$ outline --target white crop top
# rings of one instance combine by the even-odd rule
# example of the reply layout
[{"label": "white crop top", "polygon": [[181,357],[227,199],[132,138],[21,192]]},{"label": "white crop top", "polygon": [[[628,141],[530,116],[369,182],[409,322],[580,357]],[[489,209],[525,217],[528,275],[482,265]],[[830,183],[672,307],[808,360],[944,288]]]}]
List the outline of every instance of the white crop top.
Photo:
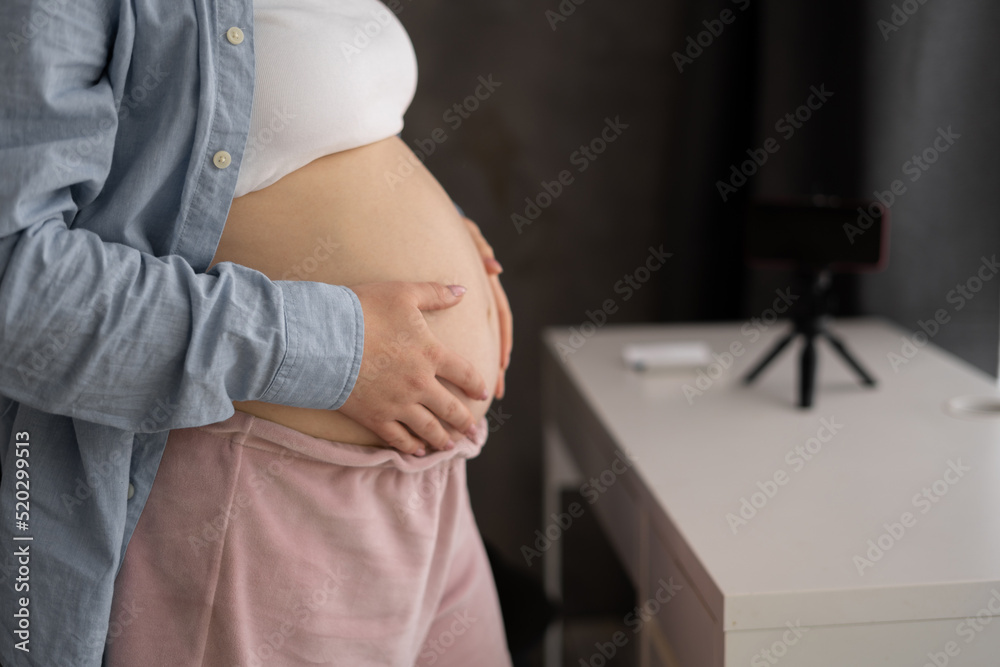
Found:
[{"label": "white crop top", "polygon": [[403,127],[403,115],[415,94],[417,75],[416,57],[409,37],[393,12],[378,0],[255,0],[253,37],[256,73],[251,116],[251,125],[235,191],[237,197],[273,184],[284,176],[322,156],[372,143],[398,133]]}]

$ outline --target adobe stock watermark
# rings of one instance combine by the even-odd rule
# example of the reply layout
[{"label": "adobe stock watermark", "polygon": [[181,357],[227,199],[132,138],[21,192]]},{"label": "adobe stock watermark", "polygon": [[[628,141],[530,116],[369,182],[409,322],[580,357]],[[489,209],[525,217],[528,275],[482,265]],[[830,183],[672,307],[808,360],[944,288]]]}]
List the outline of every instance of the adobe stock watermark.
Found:
[{"label": "adobe stock watermark", "polygon": [[297,118],[296,114],[289,111],[286,106],[281,108],[272,110],[266,123],[249,137],[244,151],[242,160],[249,160],[256,156],[257,152],[269,146],[283,131],[289,127],[291,121]]},{"label": "adobe stock watermark", "polygon": [[[37,339],[38,346],[25,356],[16,369],[20,378],[26,387],[46,378],[45,373],[50,364],[65,350],[70,343],[72,338],[79,333],[87,333],[84,329],[85,320],[77,316],[66,321],[64,326],[48,327]],[[98,314],[103,315],[106,310],[106,306],[100,302],[101,310]]]},{"label": "adobe stock watermark", "polygon": [[[551,520],[543,529],[535,529],[534,548],[526,544],[522,545],[521,552],[528,566],[531,567],[533,561],[551,548],[574,523],[574,519],[582,517],[585,511],[584,506],[577,502],[571,502],[566,512],[550,514]],[[581,485],[579,490],[590,506],[596,503],[618,479],[632,468],[636,460],[633,453],[619,449],[616,453],[616,457],[608,467]]]},{"label": "adobe stock watermark", "polygon": [[[217,512],[212,518],[203,520],[201,525],[195,528],[197,532],[188,535],[187,542],[195,554],[199,554],[212,544],[223,540],[227,534],[229,526],[250,506],[253,499],[246,491],[238,490],[228,505],[220,505]],[[281,454],[273,460],[260,472],[253,472],[247,483],[252,494],[257,494],[262,488],[281,476],[286,468],[294,458],[290,450],[283,448]]]},{"label": "adobe stock watermark", "polygon": [[[95,489],[99,486],[106,486],[109,479],[118,479],[129,466],[130,451],[118,447],[113,450],[107,459],[89,467],[84,477],[78,477],[72,494],[64,492],[60,494],[60,500],[68,514],[72,515],[77,507],[81,506],[93,496]],[[147,438],[155,432],[168,430],[165,426],[180,405],[174,402],[168,397],[158,397],[148,410],[140,424],[136,437]]]},{"label": "adobe stock watermark", "polygon": [[429,502],[433,503],[450,478],[452,470],[451,465],[439,465],[425,472],[413,490],[407,497],[406,502],[395,502],[394,507],[397,518],[401,525],[405,525],[411,515],[420,510]]},{"label": "adobe stock watermark", "polygon": [[57,361],[64,351],[75,342],[76,336],[90,337],[96,329],[100,327],[100,319],[106,316],[111,306],[120,294],[128,289],[128,279],[108,284],[87,293],[88,302],[77,301],[74,305],[76,309],[62,316],[60,320],[48,323],[44,330],[34,332],[33,341],[34,348],[27,354],[22,356],[16,368],[18,375],[27,386],[47,379],[47,370],[52,363]]},{"label": "adobe stock watermark", "polygon": [[802,626],[798,619],[794,623],[786,622],[785,627],[787,628],[783,633],[780,639],[773,642],[770,646],[760,650],[751,659],[751,667],[770,667],[779,663],[789,652],[798,643],[811,628]]},{"label": "adobe stock watermark", "polygon": [[117,447],[111,454],[109,459],[90,467],[83,478],[77,476],[73,494],[63,492],[59,498],[70,516],[74,513],[76,507],[81,506],[92,497],[96,487],[102,484],[104,480],[117,477],[128,465],[127,456]]},{"label": "adobe stock watermark", "polygon": [[557,30],[558,26],[568,20],[571,15],[575,13],[577,7],[584,4],[587,0],[561,0],[557,6],[556,10],[548,9],[544,12],[544,16],[553,32]]},{"label": "adobe stock watermark", "polygon": [[[405,525],[410,517],[421,510],[426,506],[435,506],[438,497],[450,478],[451,466],[440,466],[426,472],[408,495],[405,501],[398,501],[394,503],[394,509],[398,520],[401,525]],[[493,433],[498,430],[511,419],[512,415],[503,411],[502,405],[496,404],[491,406],[486,416],[488,432]]]},{"label": "adobe stock watermark", "polygon": [[626,627],[632,630],[632,636],[628,635],[625,631],[619,630],[612,634],[608,641],[603,642],[599,641],[594,643],[595,650],[587,659],[579,658],[579,667],[604,667],[630,642],[631,638],[640,633],[647,623],[651,620],[672,600],[683,590],[683,585],[674,582],[673,577],[668,577],[668,581],[661,578],[656,582],[660,584],[652,596],[623,617],[623,622]]},{"label": "adobe stock watermark", "polygon": [[393,21],[393,17],[389,10],[398,15],[404,10],[401,0],[387,0],[388,8],[380,3],[376,3],[378,8],[369,10],[370,19],[363,24],[355,26],[350,42],[342,40],[339,45],[342,54],[348,63],[361,54]]},{"label": "adobe stock watermark", "polygon": [[[994,587],[987,602],[974,616],[967,617],[957,624],[954,633],[964,640],[965,645],[971,644],[985,629],[1000,612],[1000,592]],[[940,651],[926,652],[928,660],[921,667],[946,667],[951,664],[951,659],[960,656],[962,648],[956,640],[949,640],[942,646]]]},{"label": "adobe stock watermark", "polygon": [[427,639],[421,650],[420,659],[425,665],[433,665],[453,646],[459,641],[472,625],[478,621],[477,617],[471,615],[470,610],[466,609],[461,612],[453,612],[451,623],[435,637]]},{"label": "adobe stock watermark", "polygon": [[[109,144],[109,134],[116,129],[116,122],[110,118],[104,117],[97,123],[97,132],[87,137],[82,137],[73,141],[71,147],[62,150],[59,156],[58,168],[67,171],[75,171],[99,148],[106,148]],[[140,107],[170,73],[162,69],[162,63],[147,66],[146,72],[135,75],[135,82],[123,97],[117,115],[119,122],[126,119]]]},{"label": "adobe stock watermark", "polygon": [[109,625],[106,639],[94,636],[89,643],[90,646],[95,648],[103,644],[112,645],[117,638],[121,636],[124,632],[147,608],[139,605],[138,599],[134,598],[122,604],[114,618],[112,618]]},{"label": "adobe stock watermark", "polygon": [[[901,512],[897,521],[882,523],[884,531],[874,538],[867,541],[867,550],[861,555],[853,555],[852,562],[856,568],[859,576],[864,576],[865,572],[876,564],[918,524],[919,516],[909,511]],[[919,515],[925,515],[948,494],[951,488],[959,482],[972,468],[964,465],[959,460],[947,460],[947,465],[940,478],[912,496],[911,501],[913,508],[919,511]]]},{"label": "adobe stock watermark", "polygon": [[[509,216],[516,231],[520,236],[524,227],[529,226],[564,192],[565,188],[574,183],[575,178],[569,168],[558,172],[557,177],[551,181],[540,181],[541,188],[534,197],[526,197],[523,215],[515,212]],[[568,158],[571,165],[576,166],[576,173],[583,173],[606,150],[608,146],[616,141],[629,126],[621,121],[617,114],[613,120],[609,117],[605,117],[604,126],[599,133],[586,144],[581,144]]]},{"label": "adobe stock watermark", "polygon": [[928,0],[904,0],[899,4],[892,4],[890,13],[888,19],[884,18],[880,18],[876,23],[876,25],[882,35],[885,42],[888,42],[892,34],[899,31],[920,8],[928,2]]},{"label": "adobe stock watermark", "polygon": [[[915,154],[901,165],[901,170],[911,183],[917,182],[962,136],[952,130],[950,124],[946,129],[941,127],[937,128],[937,137],[924,149],[919,154]],[[866,209],[858,208],[859,215],[856,224],[844,223],[843,228],[849,242],[853,245],[856,237],[868,230],[874,222],[872,216],[878,214],[874,203]],[[894,179],[887,190],[875,190],[872,195],[887,210],[891,209],[898,199],[908,193],[908,187],[902,179]]]},{"label": "adobe stock watermark", "polygon": [[834,438],[846,425],[837,422],[836,416],[820,419],[820,425],[813,437],[787,451],[783,459],[788,468],[780,467],[769,477],[756,482],[757,491],[740,498],[739,508],[734,512],[727,513],[724,518],[735,536],[740,529],[748,525],[778,494],[782,487],[786,486],[796,474],[800,473],[810,461],[814,460],[822,451],[825,445],[831,442]]},{"label": "adobe stock watermark", "polygon": [[[586,319],[577,326],[570,326],[570,335],[566,342],[557,342],[556,347],[564,361],[572,354],[581,349],[594,334],[609,321],[609,317],[618,312],[619,306],[616,298],[606,298],[598,309],[585,311]],[[652,275],[663,267],[665,263],[674,254],[664,252],[662,243],[657,249],[649,245],[646,260],[631,272],[624,275],[613,286],[614,294],[621,294],[621,301],[627,301],[651,279]]]},{"label": "adobe stock watermark", "polygon": [[[694,405],[696,398],[706,394],[729,370],[737,359],[747,351],[741,340],[736,340],[729,345],[728,349],[720,354],[713,352],[714,361],[705,368],[698,370],[694,384],[686,383],[680,388],[689,405]],[[763,311],[759,317],[753,317],[741,326],[741,335],[749,339],[749,343],[754,343],[779,319],[779,315],[786,313],[801,296],[792,293],[790,288],[775,290],[776,297],[771,306]]]},{"label": "adobe stock watermark", "polygon": [[[679,73],[683,74],[685,66],[691,65],[709,48],[714,44],[716,39],[721,37],[727,26],[735,22],[738,14],[729,8],[724,8],[717,18],[703,20],[702,25],[706,28],[695,35],[689,35],[686,40],[686,47],[683,52],[677,51],[673,52],[672,57]],[[751,0],[731,0],[737,7],[740,12],[744,12],[751,5]]]},{"label": "adobe stock watermark", "polygon": [[280,624],[272,631],[267,633],[251,651],[250,656],[246,663],[246,667],[265,667],[273,662],[274,656],[282,650],[289,639],[317,612],[329,602],[331,595],[340,589],[345,578],[340,567],[336,573],[327,570],[325,579],[304,597],[294,604]]},{"label": "adobe stock watermark", "polygon": [[330,234],[323,238],[316,238],[312,252],[297,262],[280,276],[278,280],[309,280],[309,276],[320,268],[319,267],[332,259],[337,251],[341,249],[343,244],[333,241],[334,236]]},{"label": "adobe stock watermark", "polygon": [[[717,180],[716,186],[723,202],[727,202],[730,196],[737,193],[768,161],[770,156],[780,151],[781,143],[774,137],[769,135],[760,148],[745,150],[749,158],[738,165],[732,163],[728,180]],[[785,142],[791,140],[797,131],[802,129],[807,122],[834,96],[833,92],[826,90],[824,83],[817,88],[815,85],[810,87],[810,94],[802,104],[776,121],[774,128]]]},{"label": "adobe stock watermark", "polygon": [[[901,344],[898,352],[891,351],[886,354],[887,360],[894,373],[899,373],[900,369],[914,359],[922,348],[939,333],[942,327],[951,321],[951,314],[945,308],[938,308],[931,319],[917,321],[918,331],[914,331],[910,336],[901,338]],[[961,311],[1000,270],[995,253],[989,258],[981,257],[981,263],[977,271],[963,282],[959,283],[945,295],[945,299],[952,307],[955,312]]]},{"label": "adobe stock watermark", "polygon": [[[396,167],[391,170],[385,170],[382,175],[390,191],[394,191],[405,179],[414,173],[415,168],[422,164],[435,153],[438,146],[446,142],[449,138],[448,130],[438,125],[426,137],[413,140],[412,154],[398,156]],[[454,104],[443,112],[441,119],[453,132],[458,130],[484,102],[490,99],[503,82],[494,80],[492,72],[485,76],[481,75],[477,76],[477,84],[472,93]]]},{"label": "adobe stock watermark", "polygon": [[60,13],[68,3],[68,0],[42,0],[32,5],[38,7],[30,15],[21,19],[21,24],[17,32],[8,31],[7,36],[10,46],[15,54],[41,31],[49,25],[50,21]]}]

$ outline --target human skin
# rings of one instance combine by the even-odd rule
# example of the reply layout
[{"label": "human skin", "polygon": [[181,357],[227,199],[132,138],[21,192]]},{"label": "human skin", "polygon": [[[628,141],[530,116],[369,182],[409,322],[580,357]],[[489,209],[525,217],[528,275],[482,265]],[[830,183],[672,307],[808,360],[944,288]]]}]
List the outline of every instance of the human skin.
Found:
[{"label": "human skin", "polygon": [[[234,402],[235,408],[318,437],[357,444],[391,446],[408,453],[423,453],[428,445],[445,449],[484,416],[492,397],[503,394],[503,374],[510,356],[510,310],[497,276],[501,269],[475,224],[461,216],[441,186],[399,138],[391,138],[317,159],[267,187],[234,199],[212,264],[228,260],[259,270],[273,280],[312,280],[351,287],[359,297],[365,317],[364,355],[358,381],[340,411],[316,410],[250,401]],[[461,285],[466,292],[456,298],[444,285]],[[400,180],[389,175],[408,174]]]}]

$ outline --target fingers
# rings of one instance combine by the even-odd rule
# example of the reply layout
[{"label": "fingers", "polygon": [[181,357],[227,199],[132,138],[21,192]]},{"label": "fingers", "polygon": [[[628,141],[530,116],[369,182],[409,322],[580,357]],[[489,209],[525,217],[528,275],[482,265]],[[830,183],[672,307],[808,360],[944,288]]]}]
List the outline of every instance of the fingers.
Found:
[{"label": "fingers", "polygon": [[436,416],[455,429],[471,439],[475,439],[475,429],[476,423],[470,411],[458,398],[439,383],[439,390],[424,401],[424,405]]},{"label": "fingers", "polygon": [[391,421],[369,427],[389,446],[404,453],[422,456],[426,453],[426,447],[423,441],[415,437],[399,422]]},{"label": "fingers", "polygon": [[494,258],[495,256],[493,249],[482,234],[477,224],[468,218],[463,218],[476,245],[481,255],[485,258]]},{"label": "fingers", "polygon": [[494,276],[492,280],[494,293],[497,304],[500,327],[501,348],[500,367],[495,394],[496,399],[502,399],[505,394],[505,371],[509,366],[512,347],[512,315],[507,298],[498,278]]},{"label": "fingers", "polygon": [[451,307],[460,301],[465,288],[433,282],[411,283],[395,282],[360,285],[353,288],[362,304],[365,320],[365,347],[358,381],[340,409],[344,414],[370,429],[391,447],[406,453],[425,453],[429,446],[443,448],[453,442],[455,436],[448,431],[453,427],[471,437],[475,437],[471,412],[442,383],[446,380],[474,400],[485,400],[489,397],[482,377],[470,361],[441,344],[430,331],[421,311]]},{"label": "fingers", "polygon": [[488,275],[497,275],[503,271],[501,264],[496,260],[494,251],[492,247],[486,240],[477,224],[468,218],[463,218],[467,226],[475,244],[484,261],[486,269]]},{"label": "fingers", "polygon": [[498,277],[494,276],[490,279],[497,305],[497,309],[500,326],[501,340],[501,371],[506,370],[509,366],[512,349],[513,339],[513,334],[512,313],[508,299]]},{"label": "fingers", "polygon": [[423,282],[421,283],[412,283],[411,288],[414,292],[417,308],[421,310],[439,310],[454,306],[461,300],[461,296],[466,292],[466,287],[459,285],[445,285],[435,282]]},{"label": "fingers", "polygon": [[497,277],[504,270],[495,258],[494,251],[483,236],[478,226],[471,219],[463,218],[466,223],[472,237],[483,258],[487,273],[490,277],[498,310],[501,328],[501,371],[505,370],[509,365],[512,348],[512,315],[507,297]]},{"label": "fingers", "polygon": [[500,326],[500,342],[501,346],[500,367],[494,394],[497,399],[502,399],[505,393],[505,371],[509,366],[513,340],[512,314],[506,294],[497,276],[502,273],[503,268],[495,258],[495,254],[493,249],[482,234],[477,224],[470,219],[463,217],[476,246],[483,258],[487,274],[490,278],[496,304]]},{"label": "fingers", "polygon": [[454,448],[454,442],[439,420],[432,412],[422,405],[415,405],[407,411],[401,420],[414,434],[435,449],[446,450]]},{"label": "fingers", "polygon": [[448,392],[442,388],[443,392],[449,396],[455,404],[439,409],[416,405],[406,411],[399,421],[388,422],[376,433],[391,447],[404,453],[420,456],[427,454],[427,445],[438,450],[452,450],[455,446],[454,439],[435,414],[449,415],[449,423],[455,428],[471,439],[475,437],[475,423],[467,409]]},{"label": "fingers", "polygon": [[489,398],[484,380],[481,375],[470,362],[457,353],[445,350],[438,366],[437,375],[453,383],[467,395],[471,398],[478,400],[485,400]]}]

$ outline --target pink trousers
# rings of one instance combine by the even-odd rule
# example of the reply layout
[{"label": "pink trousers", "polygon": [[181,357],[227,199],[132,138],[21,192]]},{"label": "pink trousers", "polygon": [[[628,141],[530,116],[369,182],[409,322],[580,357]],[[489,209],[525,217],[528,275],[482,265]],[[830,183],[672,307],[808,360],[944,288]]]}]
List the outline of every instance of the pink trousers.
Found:
[{"label": "pink trousers", "polygon": [[486,419],[481,420],[476,440],[461,439],[451,452],[432,452],[420,459],[394,450],[327,441],[238,411],[229,420],[204,427],[172,431],[148,501],[129,544],[116,584],[107,649],[110,667],[231,667],[341,665],[345,667],[437,665],[446,666],[507,667],[511,665],[493,577],[469,502],[464,462],[479,453],[487,437]]}]

